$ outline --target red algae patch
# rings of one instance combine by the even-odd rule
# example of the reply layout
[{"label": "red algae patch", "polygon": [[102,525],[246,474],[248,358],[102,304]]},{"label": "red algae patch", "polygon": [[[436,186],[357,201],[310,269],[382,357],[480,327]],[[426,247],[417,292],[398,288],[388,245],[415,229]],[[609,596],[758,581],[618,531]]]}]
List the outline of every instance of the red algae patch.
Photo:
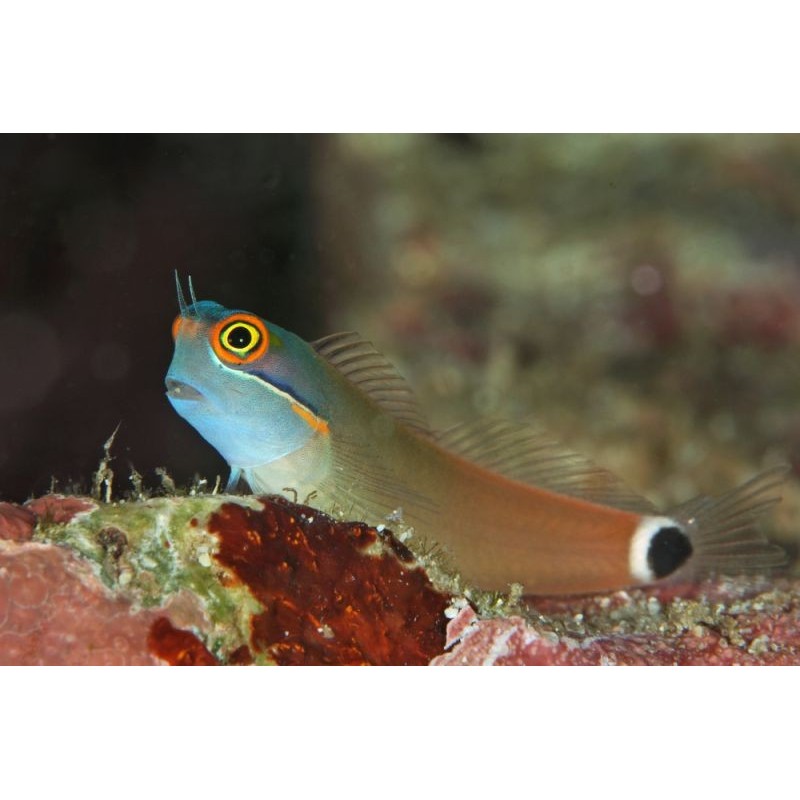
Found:
[{"label": "red algae patch", "polygon": [[218,661],[208,650],[198,637],[191,632],[174,627],[168,617],[160,617],[153,622],[150,628],[147,641],[150,651],[159,658],[171,665],[184,666],[205,666],[218,665]]},{"label": "red algae patch", "polygon": [[264,498],[262,511],[227,502],[208,519],[208,530],[220,538],[215,560],[232,571],[264,608],[251,618],[251,650],[284,665],[359,664],[393,665],[424,664],[444,648],[447,596],[435,590],[421,567],[409,567],[405,547],[385,543],[381,533],[362,523],[338,523],[317,510],[278,499]]}]

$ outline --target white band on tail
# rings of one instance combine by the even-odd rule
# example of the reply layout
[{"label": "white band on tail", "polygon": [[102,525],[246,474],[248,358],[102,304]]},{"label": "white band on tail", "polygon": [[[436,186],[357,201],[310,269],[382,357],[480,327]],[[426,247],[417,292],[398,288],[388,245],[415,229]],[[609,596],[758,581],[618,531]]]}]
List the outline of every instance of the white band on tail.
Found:
[{"label": "white band on tail", "polygon": [[661,516],[646,516],[642,519],[632,537],[629,550],[629,567],[631,576],[638,581],[644,583],[650,583],[664,576],[656,575],[651,566],[651,544],[655,535],[665,530],[676,529],[683,531],[682,526],[672,518]]}]

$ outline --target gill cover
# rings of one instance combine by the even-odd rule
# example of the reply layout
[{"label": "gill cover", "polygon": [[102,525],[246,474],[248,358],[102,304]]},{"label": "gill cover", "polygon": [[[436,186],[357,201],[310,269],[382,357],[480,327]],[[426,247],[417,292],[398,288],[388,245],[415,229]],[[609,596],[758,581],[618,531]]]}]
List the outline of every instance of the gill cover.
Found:
[{"label": "gill cover", "polygon": [[179,313],[173,324],[174,354],[166,376],[167,397],[176,411],[213,445],[235,470],[268,463],[301,449],[312,437],[325,429],[326,402],[315,376],[316,363],[306,344],[296,336],[250,313],[228,309],[212,301],[197,301],[190,277],[189,288],[191,302],[187,304],[176,272]]}]

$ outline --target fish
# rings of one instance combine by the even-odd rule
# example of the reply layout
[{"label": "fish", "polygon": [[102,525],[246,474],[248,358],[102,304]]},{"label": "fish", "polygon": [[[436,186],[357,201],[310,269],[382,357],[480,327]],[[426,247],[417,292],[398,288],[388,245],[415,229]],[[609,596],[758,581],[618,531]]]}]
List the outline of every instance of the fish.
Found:
[{"label": "fish", "polygon": [[253,494],[286,494],[313,499],[314,507],[377,525],[399,520],[413,528],[414,538],[441,546],[467,586],[503,592],[516,583],[529,595],[566,595],[610,591],[674,581],[694,581],[712,574],[765,573],[786,563],[785,552],[763,535],[759,519],[778,502],[787,467],[779,465],[718,496],[699,496],[664,513],[625,485],[616,475],[566,448],[535,426],[496,418],[479,419],[437,434],[429,427],[406,380],[373,345],[354,332],[343,332],[309,342],[247,310],[229,309],[211,300],[197,301],[190,277],[188,304],[176,272],[179,313],[172,325],[174,353],[166,375],[166,395],[173,408],[222,455],[231,468],[227,491],[234,492],[245,482]]}]

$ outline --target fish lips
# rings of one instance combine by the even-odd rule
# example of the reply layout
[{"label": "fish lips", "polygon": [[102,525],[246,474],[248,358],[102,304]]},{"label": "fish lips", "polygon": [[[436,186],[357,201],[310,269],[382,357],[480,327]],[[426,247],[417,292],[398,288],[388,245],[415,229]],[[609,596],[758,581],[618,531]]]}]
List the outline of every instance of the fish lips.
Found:
[{"label": "fish lips", "polygon": [[170,400],[187,401],[196,402],[205,399],[204,395],[193,386],[182,381],[171,378],[167,378],[165,382],[167,390],[166,394]]}]

